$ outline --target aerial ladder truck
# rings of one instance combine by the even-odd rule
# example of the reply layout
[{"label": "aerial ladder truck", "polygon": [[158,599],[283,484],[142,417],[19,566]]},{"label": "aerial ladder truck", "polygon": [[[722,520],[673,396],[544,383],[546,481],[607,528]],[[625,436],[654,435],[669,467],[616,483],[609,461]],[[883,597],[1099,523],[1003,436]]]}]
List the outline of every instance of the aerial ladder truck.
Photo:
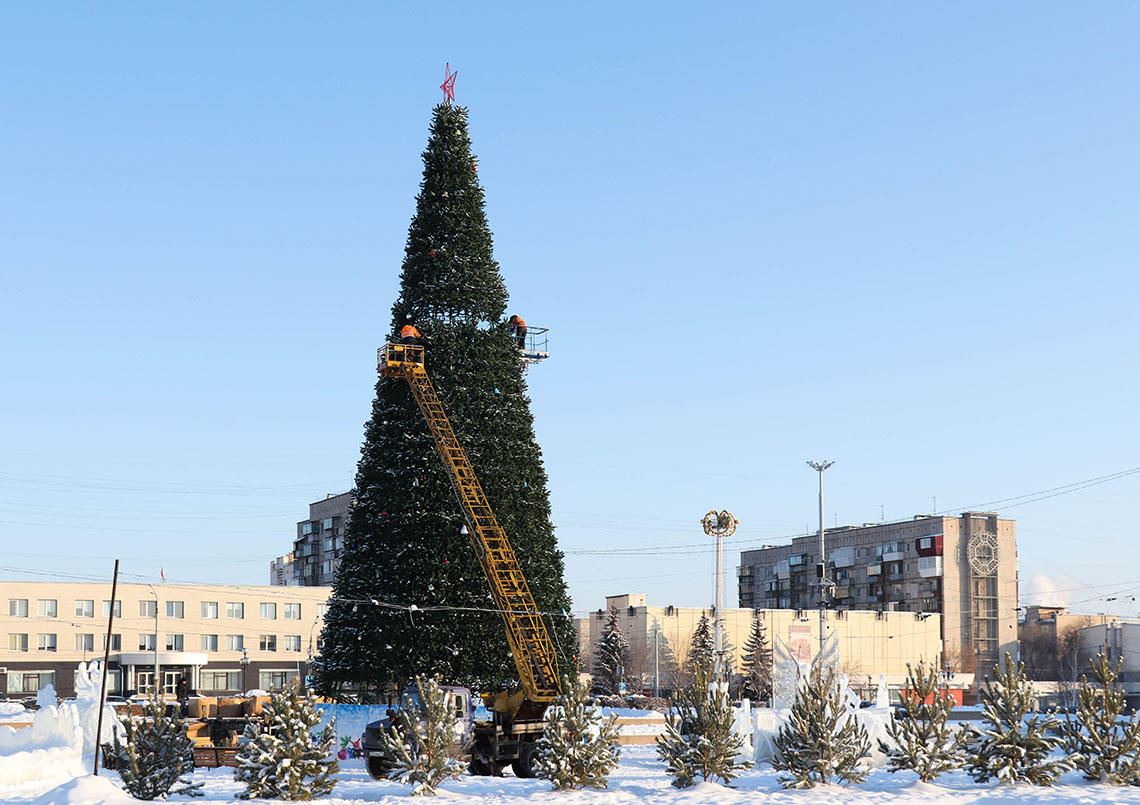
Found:
[{"label": "aerial ladder truck", "polygon": [[[466,453],[456,435],[440,399],[425,368],[425,348],[422,344],[390,343],[378,350],[378,369],[383,377],[406,380],[430,431],[467,523],[464,530],[471,540],[488,583],[497,610],[501,613],[509,648],[517,668],[521,685],[519,691],[482,694],[493,719],[469,724],[471,745],[470,769],[476,775],[498,774],[508,763],[519,777],[535,777],[535,743],[542,733],[546,708],[561,692],[556,650],[551,634],[537,606],[512,545],[496,517]],[[362,740],[366,755],[377,741],[376,730],[383,727],[379,721],[369,725]],[[521,350],[522,359],[533,363],[547,356],[545,351]],[[385,770],[368,765],[374,776],[382,776]]]}]

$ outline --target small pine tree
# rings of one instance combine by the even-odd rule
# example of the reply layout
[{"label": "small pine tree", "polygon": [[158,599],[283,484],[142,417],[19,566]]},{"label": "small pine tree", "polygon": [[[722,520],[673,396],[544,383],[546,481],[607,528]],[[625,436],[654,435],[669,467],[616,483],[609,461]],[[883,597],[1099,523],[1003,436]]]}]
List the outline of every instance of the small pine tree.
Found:
[{"label": "small pine tree", "polygon": [[744,745],[744,737],[733,732],[735,712],[727,693],[727,685],[711,683],[711,671],[698,663],[692,685],[677,692],[666,718],[666,732],[656,738],[658,756],[666,763],[667,773],[673,777],[673,786],[681,788],[693,785],[697,779],[719,781],[727,784],[749,765],[736,760]]},{"label": "small pine tree", "polygon": [[703,676],[707,681],[712,679],[715,662],[715,644],[711,621],[703,612],[691,639],[688,661],[688,669],[695,679],[699,676]]},{"label": "small pine tree", "polygon": [[941,774],[954,768],[958,759],[958,745],[949,725],[949,713],[953,706],[953,698],[938,688],[938,669],[919,661],[917,668],[907,665],[907,679],[904,697],[906,706],[905,714],[893,714],[886,729],[895,746],[888,748],[881,744],[884,751],[888,752],[889,771],[913,770],[922,782],[931,782]]},{"label": "small pine tree", "polygon": [[616,715],[603,717],[600,707],[589,704],[589,688],[578,675],[563,678],[562,696],[546,711],[544,733],[537,762],[538,776],[550,780],[555,790],[607,787],[609,774],[617,767],[620,755],[619,734]]},{"label": "small pine tree", "polygon": [[106,744],[103,751],[118,771],[127,791],[136,799],[149,800],[166,797],[170,794],[183,794],[193,797],[202,796],[201,783],[190,783],[190,776],[193,772],[193,744],[186,732],[176,707],[168,708],[164,703],[152,698],[144,706],[143,720],[124,719],[124,743],[115,730],[113,744]]},{"label": "small pine tree", "polygon": [[773,657],[772,650],[768,642],[763,624],[757,618],[752,621],[752,629],[744,646],[743,667],[742,697],[747,698],[753,702],[769,702],[772,696],[772,679]]},{"label": "small pine tree", "polygon": [[620,693],[625,671],[629,660],[629,644],[621,630],[616,609],[611,607],[608,619],[596,646],[592,671],[593,681],[593,693],[601,695],[612,695]]},{"label": "small pine tree", "polygon": [[987,678],[982,694],[984,707],[983,718],[987,725],[978,738],[969,745],[967,768],[976,782],[986,782],[995,778],[1002,783],[1026,782],[1044,786],[1052,785],[1069,766],[1066,761],[1049,757],[1063,740],[1048,733],[1058,731],[1059,724],[1052,715],[1032,715],[1035,699],[1032,685],[1026,678],[1023,664],[1015,663],[1008,653],[992,681]]},{"label": "small pine tree", "polygon": [[1125,693],[1119,681],[1123,658],[1114,666],[1102,652],[1089,663],[1093,683],[1085,675],[1081,678],[1078,689],[1078,710],[1076,718],[1066,724],[1066,746],[1072,764],[1083,773],[1086,779],[1114,784],[1140,784],[1140,724],[1135,715],[1125,717]]},{"label": "small pine tree", "polygon": [[448,707],[446,691],[440,686],[438,677],[418,676],[415,681],[419,701],[406,697],[393,726],[381,734],[381,750],[392,763],[389,778],[411,785],[411,795],[434,795],[441,782],[462,776],[467,771],[467,763],[458,758],[464,748],[458,745],[458,716]]},{"label": "small pine tree", "polygon": [[789,719],[779,730],[774,740],[776,751],[772,762],[776,770],[789,772],[790,776],[779,778],[786,788],[812,788],[817,782],[821,784],[862,782],[869,771],[862,762],[869,754],[871,746],[866,730],[848,711],[843,701],[834,670],[814,664],[807,676],[800,681]]},{"label": "small pine tree", "polygon": [[288,800],[308,800],[331,792],[334,788],[339,767],[333,754],[336,738],[334,718],[317,736],[311,731],[319,725],[323,713],[315,707],[314,700],[294,684],[273,694],[265,706],[261,717],[248,723],[245,733],[246,742],[238,752],[234,779],[246,784],[246,790],[240,797],[244,799],[269,798]]}]

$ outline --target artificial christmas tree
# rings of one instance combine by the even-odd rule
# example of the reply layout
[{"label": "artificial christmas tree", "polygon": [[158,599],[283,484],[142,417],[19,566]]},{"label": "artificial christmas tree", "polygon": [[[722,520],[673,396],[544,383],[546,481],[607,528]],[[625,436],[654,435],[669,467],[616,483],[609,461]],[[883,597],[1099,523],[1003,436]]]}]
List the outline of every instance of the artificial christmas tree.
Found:
[{"label": "artificial christmas tree", "polygon": [[776,735],[773,767],[778,770],[790,772],[790,776],[779,779],[786,788],[810,788],[819,784],[862,782],[869,770],[863,761],[870,753],[870,742],[865,729],[846,708],[833,669],[823,667],[817,662],[799,683],[789,718]]},{"label": "artificial christmas tree", "polygon": [[1060,726],[1054,716],[1034,714],[1036,699],[1032,684],[1026,677],[1023,665],[1015,662],[1007,652],[993,680],[987,679],[981,694],[984,706],[983,718],[987,725],[981,734],[967,746],[967,768],[977,782],[986,782],[995,778],[1002,783],[1026,782],[1044,786],[1052,785],[1069,766],[1065,760],[1050,757],[1063,740],[1055,736]]},{"label": "artificial christmas tree", "polygon": [[712,683],[712,673],[705,665],[697,664],[692,685],[676,693],[666,720],[666,732],[656,738],[658,755],[666,764],[667,773],[673,777],[673,786],[681,788],[693,785],[698,779],[728,783],[737,776],[737,772],[750,764],[736,760],[744,745],[744,736],[734,733],[735,710],[728,696],[726,683]]},{"label": "artificial christmas tree", "polygon": [[287,800],[307,800],[330,793],[335,787],[338,764],[332,754],[336,738],[334,718],[319,734],[312,733],[323,717],[312,698],[301,691],[298,685],[294,684],[272,694],[260,717],[247,725],[244,737],[246,741],[238,752],[234,779],[246,784],[246,791],[241,795],[243,799],[272,798]]},{"label": "artificial christmas tree", "polygon": [[629,643],[621,631],[616,608],[611,608],[608,619],[596,646],[592,671],[593,683],[593,693],[601,695],[615,695],[621,693],[621,687],[624,680],[624,673],[629,661]]},{"label": "artificial christmas tree", "polygon": [[773,657],[772,650],[767,640],[764,626],[757,617],[752,623],[752,628],[744,647],[741,693],[743,698],[747,698],[753,702],[770,702],[772,694],[772,679]]},{"label": "artificial christmas tree", "polygon": [[590,690],[578,674],[563,678],[561,697],[547,710],[544,733],[537,762],[538,776],[550,780],[555,790],[607,787],[609,774],[617,767],[620,755],[619,734],[616,715],[603,716],[600,707],[590,703]]},{"label": "artificial christmas tree", "polygon": [[127,718],[123,720],[124,739],[120,741],[118,729],[113,733],[114,743],[105,745],[103,750],[111,766],[117,770],[126,789],[135,799],[150,800],[174,794],[202,797],[201,783],[190,783],[190,777],[193,772],[193,744],[175,707],[168,708],[165,703],[150,698],[145,705],[142,720]]},{"label": "artificial christmas tree", "polygon": [[1140,723],[1134,713],[1126,713],[1125,693],[1119,680],[1123,662],[1122,657],[1114,666],[1102,652],[1089,662],[1093,681],[1083,676],[1078,687],[1078,711],[1075,719],[1067,722],[1065,731],[1067,753],[1074,767],[1083,772],[1086,779],[1114,784],[1140,785]]},{"label": "artificial christmas tree", "polygon": [[[502,625],[472,546],[460,532],[464,522],[450,482],[407,384],[380,378],[357,470],[353,505],[315,671],[317,690],[334,697],[351,688],[365,702],[381,700],[388,685],[406,686],[418,673],[438,674],[448,682],[490,692],[518,682]],[[554,537],[544,468],[526,393],[524,364],[505,318],[507,294],[495,260],[464,109],[447,103],[436,106],[424,160],[423,179],[407,241],[399,297],[393,307],[390,333],[377,332],[378,341],[410,322],[422,332],[426,350],[426,367],[501,525],[509,536],[540,611],[548,614],[547,622],[564,663],[576,653],[568,597],[563,576],[563,558]],[[373,603],[420,607],[414,617]]]},{"label": "artificial christmas tree", "polygon": [[946,692],[938,688],[938,671],[921,660],[916,668],[907,665],[907,680],[904,694],[905,712],[893,714],[886,730],[895,745],[881,748],[888,753],[888,765],[891,772],[914,770],[922,782],[931,782],[941,774],[956,767],[959,756],[959,744],[949,725],[949,714],[955,702]]},{"label": "artificial christmas tree", "polygon": [[389,778],[411,785],[411,795],[434,795],[441,782],[462,776],[467,771],[467,763],[459,758],[465,748],[460,743],[457,714],[448,707],[446,692],[440,685],[438,677],[419,676],[414,683],[418,694],[415,700],[408,695],[396,716],[396,723],[381,734],[381,750],[391,767]]}]

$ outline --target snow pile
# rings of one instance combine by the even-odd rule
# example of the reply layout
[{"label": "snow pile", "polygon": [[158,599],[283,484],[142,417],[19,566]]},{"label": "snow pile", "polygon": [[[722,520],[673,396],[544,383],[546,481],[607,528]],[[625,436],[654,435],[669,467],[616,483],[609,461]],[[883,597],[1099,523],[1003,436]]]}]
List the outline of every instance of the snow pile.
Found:
[{"label": "snow pile", "polygon": [[77,777],[47,792],[32,802],[32,805],[134,805],[135,800],[106,777],[85,775]]},{"label": "snow pile", "polygon": [[5,701],[0,703],[0,723],[29,722],[32,720],[32,712],[27,710],[23,705],[17,702],[9,702]]},{"label": "snow pile", "polygon": [[35,713],[30,728],[16,729],[0,726],[0,787],[38,781],[83,775],[83,734],[76,705],[68,703],[56,706],[54,689],[49,685],[41,691],[38,700],[42,705]]},{"label": "snow pile", "polygon": [[[97,662],[79,663],[76,678],[76,700],[59,703],[53,685],[45,686],[37,695],[38,710],[31,717],[31,727],[16,729],[0,726],[0,785],[14,785],[33,781],[50,780],[81,775],[90,764],[84,758],[93,756],[98,726],[101,665]],[[104,705],[102,732],[103,742],[111,742],[115,733],[123,736],[123,728],[112,708]]]}]

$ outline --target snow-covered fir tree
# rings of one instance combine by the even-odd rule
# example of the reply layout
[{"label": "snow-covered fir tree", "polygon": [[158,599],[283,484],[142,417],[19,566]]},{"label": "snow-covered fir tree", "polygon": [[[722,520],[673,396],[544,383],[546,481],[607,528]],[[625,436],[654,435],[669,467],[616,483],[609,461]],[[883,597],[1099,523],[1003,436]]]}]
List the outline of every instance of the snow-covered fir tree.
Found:
[{"label": "snow-covered fir tree", "polygon": [[866,730],[847,709],[833,669],[816,663],[800,681],[788,721],[779,730],[774,740],[775,752],[772,763],[775,769],[790,773],[779,780],[786,788],[810,788],[818,784],[862,782],[869,771],[864,759],[869,755],[871,747]]},{"label": "snow-covered fir tree", "polygon": [[1065,731],[1067,753],[1074,767],[1083,772],[1086,779],[1104,783],[1140,785],[1140,723],[1135,714],[1127,712],[1124,689],[1119,680],[1124,658],[1113,665],[1105,654],[1099,653],[1090,662],[1091,682],[1087,675],[1081,678],[1078,690],[1078,711],[1075,718],[1067,722]]},{"label": "snow-covered fir tree", "polygon": [[688,658],[687,669],[694,680],[701,675],[708,680],[712,679],[715,662],[715,643],[711,619],[703,611],[691,638]]},{"label": "snow-covered fir tree", "polygon": [[619,737],[620,733],[616,715],[604,716],[600,706],[591,703],[589,687],[578,674],[563,677],[562,696],[546,711],[544,732],[537,761],[538,776],[550,780],[554,789],[606,788],[610,774],[618,765],[620,753]]},{"label": "snow-covered fir tree", "polygon": [[628,641],[621,630],[616,609],[611,608],[605,625],[595,647],[592,671],[593,683],[593,692],[600,695],[611,695],[620,693],[626,667],[628,666],[630,649]]},{"label": "snow-covered fir tree", "polygon": [[881,747],[888,752],[888,767],[891,772],[906,770],[914,771],[922,782],[929,782],[956,767],[960,759],[959,744],[949,722],[949,715],[954,703],[953,698],[938,686],[939,674],[937,668],[920,660],[916,668],[907,664],[907,679],[903,695],[906,707],[904,712],[892,714],[887,731],[894,745]]},{"label": "snow-covered fir tree", "polygon": [[312,698],[294,684],[272,694],[260,717],[250,721],[244,733],[245,741],[238,753],[234,779],[247,785],[242,799],[309,800],[333,792],[339,767],[333,754],[336,738],[334,718],[318,734],[314,733],[323,716]]},{"label": "snow-covered fir tree", "polygon": [[1069,766],[1064,759],[1052,757],[1054,750],[1063,743],[1058,736],[1059,724],[1052,715],[1035,713],[1036,698],[1032,684],[1026,677],[1023,666],[1006,653],[1001,666],[992,680],[987,679],[982,690],[984,729],[967,747],[967,768],[976,782],[987,782],[995,778],[1002,783],[1024,782],[1045,786],[1052,785]]},{"label": "snow-covered fir tree", "polygon": [[666,731],[656,739],[658,756],[666,763],[666,771],[673,779],[673,785],[679,788],[689,787],[699,780],[728,783],[750,765],[737,759],[744,745],[744,736],[734,733],[735,710],[728,695],[726,683],[712,683],[712,672],[707,666],[697,663],[692,684],[679,690],[672,700],[670,712],[666,715]]},{"label": "snow-covered fir tree", "polygon": [[[316,689],[332,697],[352,688],[364,702],[380,702],[392,683],[402,690],[417,674],[439,674],[449,682],[492,691],[518,682],[502,625],[474,550],[460,530],[464,520],[449,479],[406,382],[380,378],[357,469],[345,544],[322,633],[321,655],[315,663]],[[426,367],[501,525],[511,540],[540,612],[556,613],[548,621],[560,657],[573,657],[576,648],[571,619],[557,615],[571,610],[563,573],[565,564],[551,523],[546,474],[534,430],[522,362],[506,315],[507,291],[494,256],[465,108],[445,103],[435,107],[415,214],[408,233],[400,284],[389,327],[376,330],[377,346],[409,322],[422,332],[426,349]],[[414,623],[403,613],[370,602],[420,606]],[[453,608],[433,612],[427,606]]]},{"label": "snow-covered fir tree", "polygon": [[741,694],[743,698],[747,698],[753,702],[770,702],[772,695],[773,653],[767,638],[765,629],[759,618],[753,618],[752,627],[744,646]]},{"label": "snow-covered fir tree", "polygon": [[440,685],[438,677],[419,676],[415,679],[418,701],[407,696],[397,715],[395,724],[381,734],[381,750],[391,767],[389,778],[411,785],[411,795],[434,795],[441,782],[462,776],[467,771],[467,763],[459,759],[465,748],[460,745],[461,734],[457,714],[448,707],[446,691]]},{"label": "snow-covered fir tree", "polygon": [[202,783],[192,783],[190,778],[193,772],[193,744],[175,707],[168,708],[165,703],[150,698],[145,704],[142,719],[123,718],[124,737],[121,741],[118,730],[113,732],[113,743],[104,746],[103,751],[119,774],[127,791],[136,799],[152,800],[170,795],[202,796]]}]

